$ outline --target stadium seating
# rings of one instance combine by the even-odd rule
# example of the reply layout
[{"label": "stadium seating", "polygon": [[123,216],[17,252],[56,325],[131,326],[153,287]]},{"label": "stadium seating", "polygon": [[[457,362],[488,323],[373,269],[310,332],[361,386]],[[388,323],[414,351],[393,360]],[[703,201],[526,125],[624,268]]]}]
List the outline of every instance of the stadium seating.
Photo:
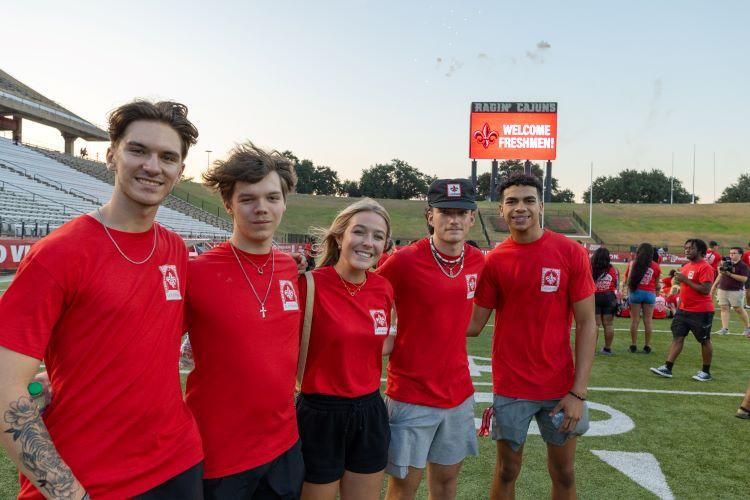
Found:
[{"label": "stadium seating", "polygon": [[[56,211],[55,215],[63,214],[68,220],[78,214],[90,212],[108,200],[112,196],[113,186],[107,183],[24,146],[14,144],[9,140],[0,138],[0,185],[3,191],[14,193],[5,197],[12,198],[16,205],[24,205],[28,207],[10,210],[10,205],[0,211],[4,224],[15,224],[34,222],[57,224],[59,217],[44,218],[42,213],[37,213],[35,219],[21,218],[20,214],[32,214],[30,206],[41,204]],[[205,222],[162,205],[155,220],[186,238],[225,238],[229,234],[226,228]]]}]

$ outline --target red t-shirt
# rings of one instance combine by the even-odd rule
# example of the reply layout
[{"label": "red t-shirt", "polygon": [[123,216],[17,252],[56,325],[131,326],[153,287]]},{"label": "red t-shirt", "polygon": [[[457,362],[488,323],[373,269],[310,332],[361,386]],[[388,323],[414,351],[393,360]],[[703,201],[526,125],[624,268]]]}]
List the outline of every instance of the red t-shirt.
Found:
[{"label": "red t-shirt", "polygon": [[424,238],[393,255],[377,273],[388,279],[393,287],[398,321],[398,331],[389,361],[386,394],[397,401],[441,408],[452,408],[464,402],[474,391],[469,371],[466,344],[466,329],[471,316],[476,285],[484,265],[484,256],[480,250],[465,244],[464,268],[458,277],[450,278],[441,271],[432,254],[428,238]]},{"label": "red t-shirt", "polygon": [[[265,319],[260,312],[260,305],[241,271],[230,246],[225,242],[190,262],[186,301],[186,328],[189,332],[196,367],[187,378],[186,400],[196,419],[201,433],[205,453],[204,478],[222,477],[254,468],[271,461],[292,447],[298,438],[294,399],[295,378],[299,348],[299,330],[300,310],[297,287],[297,264],[288,254],[275,250],[273,260],[269,261],[270,254],[254,255],[236,250],[247,275],[262,300],[268,291]],[[257,267],[267,262],[261,275],[244,259],[250,259]]]},{"label": "red t-shirt", "polygon": [[742,261],[745,262],[746,265],[750,266],[750,250],[744,252],[741,258]]},{"label": "red t-shirt", "polygon": [[619,278],[619,271],[614,266],[610,266],[607,272],[598,278],[595,282],[595,293],[611,292],[615,292],[617,289]]},{"label": "red t-shirt", "polygon": [[[656,284],[659,280],[661,274],[661,270],[659,264],[652,261],[649,267],[644,274],[637,287],[637,290],[641,290],[649,292],[655,293],[656,289]],[[634,264],[632,261],[626,270],[625,277],[626,283],[631,269]]]},{"label": "red t-shirt", "polygon": [[663,289],[667,291],[667,293],[672,286],[672,278],[671,276],[667,276],[661,280],[663,285]]},{"label": "red t-shirt", "polygon": [[[691,287],[684,283],[680,283],[680,302],[679,309],[689,312],[713,312],[714,308],[711,294],[704,295],[694,291]],[[689,262],[682,267],[680,272],[689,279],[697,283],[714,282],[714,271],[705,260],[701,260],[697,263]]]},{"label": "red t-shirt", "polygon": [[[43,418],[58,452],[91,496],[98,499],[120,499],[141,494],[202,461],[203,455],[197,426],[182,397],[178,367],[188,249],[180,237],[158,225],[143,234],[109,230],[125,255],[139,261],[150,253],[155,230],[158,236],[157,250],[145,265],[130,264],[117,251],[99,222],[91,217],[83,215],[67,223],[35,245],[21,263],[16,278],[0,300],[0,346],[45,361],[54,397]],[[20,499],[42,499],[42,495],[22,476]]]},{"label": "red t-shirt", "polygon": [[653,313],[653,319],[665,319],[667,315],[667,304],[666,299],[660,295],[655,298],[655,303]]},{"label": "red t-shirt", "polygon": [[717,251],[712,250],[708,249],[704,258],[705,262],[706,262],[710,265],[714,272],[714,276],[716,276],[717,270],[722,258],[721,254]]},{"label": "red t-shirt", "polygon": [[[382,370],[382,348],[389,331],[393,293],[391,285],[385,278],[368,272],[366,284],[352,298],[332,265],[312,271],[315,282],[315,292],[310,339],[302,388],[303,393],[332,395],[352,398],[369,394],[379,389]],[[304,275],[299,277],[300,304],[304,314],[307,287]],[[349,289],[354,289],[355,285],[349,284]]]},{"label": "red t-shirt", "polygon": [[492,368],[494,393],[502,396],[535,400],[561,398],[571,389],[574,377],[574,365],[570,341],[573,304],[593,294],[595,290],[587,251],[579,244],[551,231],[545,231],[540,240],[527,244],[519,244],[509,238],[489,253],[476,293],[475,302],[482,307],[496,310],[493,343]]}]

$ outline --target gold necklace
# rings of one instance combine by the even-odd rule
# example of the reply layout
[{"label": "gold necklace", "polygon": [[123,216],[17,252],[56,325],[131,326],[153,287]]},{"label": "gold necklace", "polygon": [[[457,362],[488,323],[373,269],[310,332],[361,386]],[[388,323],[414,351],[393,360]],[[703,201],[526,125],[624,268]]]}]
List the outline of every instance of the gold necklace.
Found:
[{"label": "gold necklace", "polygon": [[341,276],[334,267],[334,270],[350,296],[354,297],[365,285],[367,282],[367,274],[365,274],[365,278],[363,282],[358,285],[355,285],[353,289],[351,289],[345,280]]}]

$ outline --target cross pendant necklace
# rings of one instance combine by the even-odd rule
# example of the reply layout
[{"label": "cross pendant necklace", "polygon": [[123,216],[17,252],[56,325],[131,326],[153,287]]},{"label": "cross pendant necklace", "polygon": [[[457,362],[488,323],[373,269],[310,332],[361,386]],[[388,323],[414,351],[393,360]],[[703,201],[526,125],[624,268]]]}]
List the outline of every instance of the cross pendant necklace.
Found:
[{"label": "cross pendant necklace", "polygon": [[262,319],[265,319],[267,310],[265,304],[268,298],[273,279],[275,268],[275,257],[273,249],[271,249],[271,261],[272,265],[271,270],[271,274],[264,298],[261,300],[256,290],[248,276],[241,262],[233,244],[229,241],[229,246],[233,253],[244,277],[250,287],[260,306],[260,312]]}]

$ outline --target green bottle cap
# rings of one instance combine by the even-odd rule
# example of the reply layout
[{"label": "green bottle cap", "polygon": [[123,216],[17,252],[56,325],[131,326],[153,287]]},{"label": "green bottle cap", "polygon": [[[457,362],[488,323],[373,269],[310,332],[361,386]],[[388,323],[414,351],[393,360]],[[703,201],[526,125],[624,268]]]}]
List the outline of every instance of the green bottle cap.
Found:
[{"label": "green bottle cap", "polygon": [[36,381],[31,383],[28,386],[28,391],[31,396],[34,397],[40,396],[43,392],[44,388],[42,383]]}]

